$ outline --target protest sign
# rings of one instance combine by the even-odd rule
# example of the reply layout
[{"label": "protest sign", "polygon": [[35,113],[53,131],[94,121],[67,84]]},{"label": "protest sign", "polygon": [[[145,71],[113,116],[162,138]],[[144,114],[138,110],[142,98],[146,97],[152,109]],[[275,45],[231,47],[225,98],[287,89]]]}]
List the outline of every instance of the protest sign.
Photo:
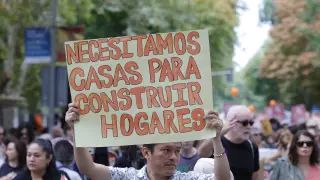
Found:
[{"label": "protest sign", "polygon": [[277,104],[273,106],[267,107],[265,107],[265,114],[267,114],[270,118],[274,118],[278,119],[279,122],[282,122],[285,118],[285,112],[284,105],[280,103]]},{"label": "protest sign", "polygon": [[122,145],[173,142],[209,138],[213,137],[215,133],[205,128],[206,123],[203,118],[206,109],[212,109],[213,105],[212,98],[212,84],[208,34],[206,30],[130,36],[65,42],[66,59],[69,83],[72,99],[80,105],[80,122],[75,125],[75,141],[77,146],[118,146]]},{"label": "protest sign", "polygon": [[304,104],[300,104],[296,105],[293,105],[291,108],[291,120],[292,124],[297,124],[304,123],[306,120],[306,109]]}]

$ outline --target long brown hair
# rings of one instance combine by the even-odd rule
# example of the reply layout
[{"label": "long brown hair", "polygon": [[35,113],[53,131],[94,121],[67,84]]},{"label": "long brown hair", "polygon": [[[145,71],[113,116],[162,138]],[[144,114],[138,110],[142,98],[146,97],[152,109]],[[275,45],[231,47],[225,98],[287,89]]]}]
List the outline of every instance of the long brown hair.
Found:
[{"label": "long brown hair", "polygon": [[[12,138],[14,139],[9,139],[6,144],[7,145],[9,145],[9,143],[13,143],[15,147],[16,152],[17,150],[18,162],[18,168],[22,168],[25,167],[26,163],[26,159],[27,149],[25,144],[21,141],[17,139]],[[6,157],[6,161],[8,161],[8,157]]]}]

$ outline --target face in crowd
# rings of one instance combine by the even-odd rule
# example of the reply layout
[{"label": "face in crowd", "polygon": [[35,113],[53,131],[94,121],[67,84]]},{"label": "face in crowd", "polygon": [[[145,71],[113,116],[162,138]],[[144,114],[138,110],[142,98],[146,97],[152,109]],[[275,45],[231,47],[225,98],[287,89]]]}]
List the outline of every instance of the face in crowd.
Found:
[{"label": "face in crowd", "polygon": [[252,127],[253,123],[254,123],[252,119],[248,118],[248,119],[243,117],[239,117],[237,121],[236,129],[239,131],[236,131],[240,139],[241,138],[243,140],[249,139],[250,133],[250,128]]},{"label": "face in crowd", "polygon": [[236,137],[242,141],[249,139],[250,135],[250,131],[252,126],[254,122],[253,119],[253,115],[246,106],[233,106],[235,107],[231,107],[228,113],[227,118],[230,122],[230,123],[234,123],[234,128],[233,128],[230,130],[234,136],[235,137]]},{"label": "face in crowd", "polygon": [[193,148],[194,142],[195,141],[184,141],[186,142],[182,142],[182,150],[185,149],[185,150],[189,150]]},{"label": "face in crowd", "polygon": [[299,163],[299,159],[304,158],[308,158],[311,165],[314,165],[318,163],[319,162],[318,157],[318,153],[319,151],[317,146],[315,140],[314,136],[312,134],[305,130],[301,130],[297,132],[293,138],[292,142],[290,146],[289,153],[289,158],[291,162],[295,165],[297,165]]},{"label": "face in crowd", "polygon": [[26,161],[26,146],[23,142],[16,140],[12,140],[8,142],[6,150],[6,155],[7,161],[17,161],[18,163],[18,167],[23,167],[25,165]]},{"label": "face in crowd", "polygon": [[30,171],[39,172],[46,171],[47,167],[52,163],[53,155],[51,144],[48,143],[50,142],[44,142],[47,140],[40,140],[40,139],[31,143],[28,148],[27,153],[27,159],[26,157],[27,163],[27,167]]},{"label": "face in crowd", "polygon": [[6,154],[8,161],[13,161],[18,159],[18,153],[16,149],[15,144],[12,142],[11,142],[7,145]]},{"label": "face in crowd", "polygon": [[256,129],[252,130],[251,131],[251,139],[255,144],[259,146],[262,142],[262,134],[260,130]]},{"label": "face in crowd", "polygon": [[26,143],[24,144],[28,144],[30,140],[29,137],[28,133],[28,129],[26,128],[22,128],[20,132],[21,134],[20,140],[24,142]]},{"label": "face in crowd", "polygon": [[164,176],[168,177],[172,175],[173,175],[176,170],[177,165],[179,161],[180,156],[180,152],[182,145],[181,141],[176,143],[168,143],[156,144],[153,148],[153,150],[145,147],[144,146],[142,150],[143,154],[151,168],[154,173],[158,174],[158,176]]}]

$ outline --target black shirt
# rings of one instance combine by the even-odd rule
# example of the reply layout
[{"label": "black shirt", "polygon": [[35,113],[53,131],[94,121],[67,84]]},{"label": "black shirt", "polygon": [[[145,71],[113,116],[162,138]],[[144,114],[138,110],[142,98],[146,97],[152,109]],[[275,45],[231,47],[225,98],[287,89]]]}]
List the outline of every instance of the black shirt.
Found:
[{"label": "black shirt", "polygon": [[231,170],[234,176],[235,180],[252,180],[252,174],[259,169],[259,155],[257,146],[253,143],[248,141],[244,141],[243,143],[237,144],[233,143],[224,137],[222,137],[222,143],[225,149],[227,155]]},{"label": "black shirt", "polygon": [[16,167],[12,167],[6,162],[1,166],[0,171],[0,177],[6,176],[8,174],[12,172],[18,173],[21,169],[22,171],[22,168]]}]

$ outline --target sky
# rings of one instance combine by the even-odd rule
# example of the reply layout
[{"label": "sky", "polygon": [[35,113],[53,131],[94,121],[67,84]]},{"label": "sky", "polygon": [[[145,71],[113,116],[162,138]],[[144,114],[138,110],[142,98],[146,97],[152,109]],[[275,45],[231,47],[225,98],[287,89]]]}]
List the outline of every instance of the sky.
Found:
[{"label": "sky", "polygon": [[242,0],[246,6],[246,10],[239,10],[239,18],[240,22],[238,27],[236,29],[237,36],[238,42],[235,46],[235,53],[233,59],[235,66],[235,70],[238,71],[242,69],[248,62],[258,51],[268,37],[268,33],[270,26],[266,24],[261,24],[259,21],[259,9],[262,4],[262,0]]}]

